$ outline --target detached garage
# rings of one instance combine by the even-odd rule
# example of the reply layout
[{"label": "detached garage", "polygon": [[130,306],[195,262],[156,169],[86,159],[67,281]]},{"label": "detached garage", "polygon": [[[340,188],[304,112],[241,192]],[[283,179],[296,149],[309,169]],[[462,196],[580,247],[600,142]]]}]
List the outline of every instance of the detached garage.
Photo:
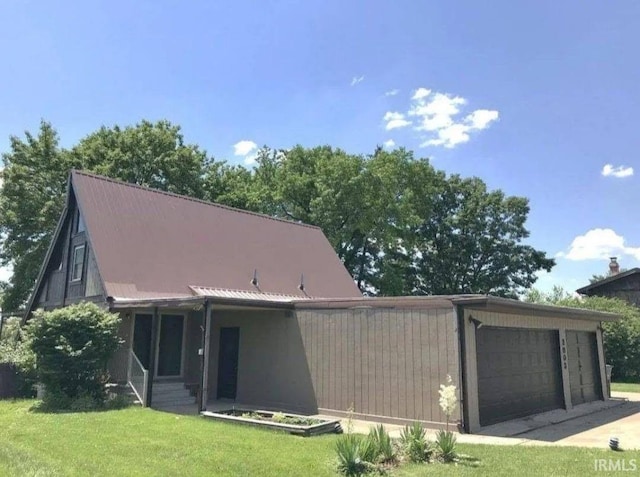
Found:
[{"label": "detached garage", "polygon": [[488,296],[467,295],[459,296],[372,298],[340,300],[312,300],[294,303],[296,326],[300,328],[316,408],[321,412],[340,415],[353,406],[356,416],[402,423],[418,420],[431,427],[441,426],[445,419],[438,407],[439,387],[450,374],[460,393],[459,415],[455,417],[466,432],[476,432],[489,425],[557,409],[570,409],[574,406],[596,400],[606,399],[605,364],[600,323],[618,319],[616,315],[585,310],[532,304]]}]

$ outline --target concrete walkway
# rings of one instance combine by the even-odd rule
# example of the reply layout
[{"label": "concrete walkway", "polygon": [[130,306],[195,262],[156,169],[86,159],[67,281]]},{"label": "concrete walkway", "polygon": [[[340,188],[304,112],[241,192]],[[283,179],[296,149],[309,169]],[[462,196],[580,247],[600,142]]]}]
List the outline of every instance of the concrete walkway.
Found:
[{"label": "concrete walkway", "polygon": [[[543,445],[607,448],[609,438],[616,435],[620,440],[620,444],[623,449],[640,449],[640,394],[632,393],[613,393],[613,399],[608,402],[599,402],[578,406],[571,411],[554,411],[529,418],[507,422],[485,428],[481,434],[457,434],[459,443],[502,445]],[[353,433],[368,433],[370,428],[379,423],[369,421],[352,420]],[[384,424],[392,437],[399,437],[403,426]],[[431,439],[435,439],[436,430],[427,430],[427,436]],[[342,419],[342,426],[346,430],[349,421]]]}]

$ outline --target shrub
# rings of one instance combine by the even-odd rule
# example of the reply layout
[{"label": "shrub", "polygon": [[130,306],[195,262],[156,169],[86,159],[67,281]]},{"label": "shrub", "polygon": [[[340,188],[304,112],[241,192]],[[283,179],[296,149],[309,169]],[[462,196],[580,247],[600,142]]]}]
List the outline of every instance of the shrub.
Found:
[{"label": "shrub", "polygon": [[416,422],[410,426],[406,426],[401,432],[401,440],[405,456],[412,462],[423,462],[428,460],[430,451],[428,442],[426,438],[426,432],[420,423]]},{"label": "shrub", "polygon": [[393,463],[397,460],[396,451],[392,440],[382,424],[381,424],[371,429],[369,434],[369,438],[375,449],[375,460],[384,463]]},{"label": "shrub", "polygon": [[336,443],[336,451],[338,458],[338,471],[347,476],[359,476],[374,470],[375,466],[372,461],[375,460],[375,444],[367,437],[354,434],[345,434],[340,436]]},{"label": "shrub", "polygon": [[439,430],[437,434],[436,439],[436,445],[438,452],[438,456],[445,462],[452,462],[456,459],[457,455],[456,450],[456,446],[457,440],[453,432],[443,430]]},{"label": "shrub", "polygon": [[108,380],[107,363],[120,344],[117,334],[119,317],[91,303],[82,303],[48,312],[37,312],[31,322],[27,325],[25,342],[35,357],[36,378],[45,386],[46,406],[62,405],[62,409],[71,408],[71,403],[83,397],[82,406],[86,406],[88,398],[94,401],[96,407],[103,405],[106,399],[105,385]]},{"label": "shrub", "polygon": [[26,340],[21,337],[20,322],[20,318],[10,318],[4,323],[0,339],[0,364],[8,364],[17,371],[16,397],[34,397],[34,385],[36,384],[35,363],[35,357],[30,349]]}]

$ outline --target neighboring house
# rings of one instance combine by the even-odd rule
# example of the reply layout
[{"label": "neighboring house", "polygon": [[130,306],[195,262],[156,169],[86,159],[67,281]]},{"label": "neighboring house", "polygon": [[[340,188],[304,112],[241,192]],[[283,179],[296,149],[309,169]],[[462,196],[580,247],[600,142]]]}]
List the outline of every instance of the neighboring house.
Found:
[{"label": "neighboring house", "polygon": [[640,306],[640,268],[635,268],[621,272],[617,261],[617,257],[611,257],[609,267],[609,276],[601,280],[595,282],[576,290],[577,293],[589,296],[600,296],[621,299],[635,306]]},{"label": "neighboring house", "polygon": [[113,381],[128,383],[145,404],[158,408],[194,403],[185,387],[198,390],[197,408],[247,405],[278,410],[343,415],[352,407],[355,415],[401,423],[419,421],[436,428],[446,422],[438,404],[438,389],[450,374],[460,393],[460,405],[455,418],[468,433],[493,423],[606,398],[601,321],[618,319],[613,315],[585,310],[553,307],[479,295],[377,298],[364,298],[319,228],[277,219],[75,171],[70,174],[67,201],[28,306],[26,320],[35,308],[53,309],[83,300],[97,302],[122,316],[120,334],[124,342],[109,366]]}]

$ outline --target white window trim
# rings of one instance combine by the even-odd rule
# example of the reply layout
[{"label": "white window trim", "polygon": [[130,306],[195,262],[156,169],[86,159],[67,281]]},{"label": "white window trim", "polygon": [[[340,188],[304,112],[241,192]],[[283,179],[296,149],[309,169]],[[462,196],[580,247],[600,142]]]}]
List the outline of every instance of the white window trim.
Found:
[{"label": "white window trim", "polygon": [[[83,245],[78,245],[73,248],[72,260],[71,267],[71,282],[78,282],[82,281],[84,272],[85,253],[86,245],[82,244]],[[80,276],[77,278],[74,277],[76,266],[76,260],[77,252],[82,248],[82,267],[80,271]]]}]

